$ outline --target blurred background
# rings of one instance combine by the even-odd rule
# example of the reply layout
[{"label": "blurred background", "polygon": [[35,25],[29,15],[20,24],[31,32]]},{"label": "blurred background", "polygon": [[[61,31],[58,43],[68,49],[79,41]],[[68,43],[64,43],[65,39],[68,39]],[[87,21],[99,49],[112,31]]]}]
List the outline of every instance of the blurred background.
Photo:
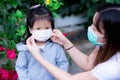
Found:
[{"label": "blurred background", "polygon": [[[97,7],[101,4],[107,2],[114,4],[120,4],[120,0],[0,0],[0,69],[3,69],[7,71],[5,72],[9,71],[14,70],[15,60],[16,62],[16,57],[15,57],[11,60],[7,55],[9,52],[9,55],[13,55],[13,54],[17,55],[18,53],[16,49],[16,44],[23,40],[26,35],[25,36],[26,30],[26,25],[25,23],[27,11],[31,8],[30,7],[36,4],[40,4],[42,6],[46,7],[51,10],[52,13],[55,19],[55,26],[56,28],[61,30],[69,39],[70,40],[81,50],[87,54],[89,54],[93,48],[93,46],[88,42],[86,32],[87,34],[87,28],[92,22],[92,18],[95,12]],[[76,66],[69,57],[68,55],[68,58],[70,62],[70,67],[69,72],[73,74],[74,73],[76,73],[82,71],[82,70]]]},{"label": "blurred background", "polygon": [[[68,33],[68,38],[73,41],[77,40],[79,38],[85,38],[83,31],[83,29],[87,29],[88,26],[92,23],[92,19],[93,15],[95,12],[97,7],[102,3],[108,2],[111,3],[116,4],[120,4],[120,0],[0,0],[0,32],[1,30],[0,37],[0,44],[2,45],[6,45],[2,43],[4,42],[3,41],[10,44],[15,42],[16,43],[20,41],[24,38],[24,35],[26,31],[25,26],[25,20],[27,12],[30,8],[32,6],[36,4],[40,4],[42,6],[49,8],[52,12],[55,18],[55,24],[56,28],[60,29],[61,31],[66,32]],[[72,39],[69,37],[69,35],[73,35],[73,33],[81,35],[79,36],[76,35],[76,38],[74,35]],[[80,33],[75,31],[80,30],[82,34],[78,34]],[[3,37],[7,39],[6,42],[3,38]],[[73,31],[74,32],[70,33],[69,32]],[[8,46],[9,47],[12,45]]]}]

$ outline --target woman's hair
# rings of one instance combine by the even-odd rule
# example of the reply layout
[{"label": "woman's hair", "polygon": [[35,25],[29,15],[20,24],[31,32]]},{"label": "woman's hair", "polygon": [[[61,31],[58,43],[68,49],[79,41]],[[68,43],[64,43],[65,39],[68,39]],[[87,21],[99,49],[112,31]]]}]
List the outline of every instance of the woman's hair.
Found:
[{"label": "woman's hair", "polygon": [[97,12],[101,12],[103,10],[110,8],[119,7],[119,5],[118,4],[106,3],[101,3],[97,8]]},{"label": "woman's hair", "polygon": [[29,28],[33,28],[33,26],[36,21],[45,20],[49,21],[51,24],[52,29],[54,29],[54,19],[52,13],[50,12],[51,11],[46,8],[39,5],[34,5],[36,6],[32,6],[28,12],[26,21],[27,33],[25,40],[22,42],[26,43],[27,38],[31,36],[31,34],[29,30]]},{"label": "woman's hair", "polygon": [[112,9],[107,9],[102,11],[99,13],[99,17],[97,21],[97,25],[96,27],[98,30],[99,32],[100,27],[102,27],[105,33],[104,33],[106,41],[105,45],[103,47],[105,48],[100,47],[100,49],[96,57],[96,59],[94,63],[94,66],[98,64],[106,61],[119,51],[120,51],[120,36],[119,38],[120,30],[120,8],[110,8]]}]

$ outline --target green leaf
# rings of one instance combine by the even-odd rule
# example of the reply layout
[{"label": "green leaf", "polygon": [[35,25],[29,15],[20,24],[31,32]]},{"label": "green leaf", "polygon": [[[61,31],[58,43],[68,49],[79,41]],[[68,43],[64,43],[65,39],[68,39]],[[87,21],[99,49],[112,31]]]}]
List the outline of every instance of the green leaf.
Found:
[{"label": "green leaf", "polygon": [[13,1],[12,6],[15,8],[17,8],[18,4],[14,2]]},{"label": "green leaf", "polygon": [[2,52],[0,52],[1,53],[1,57],[4,58],[6,58],[6,52],[4,51]]},{"label": "green leaf", "polygon": [[13,49],[17,46],[16,45],[14,40],[10,40],[9,42],[8,40],[9,46],[8,45],[9,49]]},{"label": "green leaf", "polygon": [[16,35],[21,36],[23,36],[24,35],[26,31],[26,27],[23,25],[22,24],[18,30],[17,28],[17,32]]},{"label": "green leaf", "polygon": [[106,0],[106,2],[112,3],[116,2],[113,0]]},{"label": "green leaf", "polygon": [[90,0],[94,3],[95,3],[99,1],[100,0]]},{"label": "green leaf", "polygon": [[53,4],[52,5],[53,9],[55,10],[59,9],[61,5],[59,3],[55,3]]},{"label": "green leaf", "polygon": [[6,7],[8,10],[12,8],[11,4],[7,4]]},{"label": "green leaf", "polygon": [[8,4],[10,4],[13,8],[17,8],[20,4],[21,6],[21,1],[23,0],[6,0]]},{"label": "green leaf", "polygon": [[55,18],[59,17],[58,16],[56,12],[52,12],[52,13],[54,17]]},{"label": "green leaf", "polygon": [[60,5],[65,5],[61,2],[59,2]]},{"label": "green leaf", "polygon": [[115,0],[117,4],[120,4],[120,0]]},{"label": "green leaf", "polygon": [[[0,54],[5,54],[7,52],[3,51],[0,51]],[[1,56],[0,55],[0,57],[1,57]]]},{"label": "green leaf", "polygon": [[12,70],[13,69],[13,65],[11,61],[9,59],[6,64],[3,65],[4,68],[8,70]]},{"label": "green leaf", "polygon": [[54,2],[58,2],[58,0],[53,0]]},{"label": "green leaf", "polygon": [[89,8],[91,4],[89,3],[91,2],[87,2],[86,5],[87,8]]},{"label": "green leaf", "polygon": [[9,20],[11,24],[15,22],[17,22],[17,18],[13,15],[12,14],[9,18]]},{"label": "green leaf", "polygon": [[23,15],[23,13],[19,10],[18,9],[15,13],[15,14],[17,18],[21,18]]}]

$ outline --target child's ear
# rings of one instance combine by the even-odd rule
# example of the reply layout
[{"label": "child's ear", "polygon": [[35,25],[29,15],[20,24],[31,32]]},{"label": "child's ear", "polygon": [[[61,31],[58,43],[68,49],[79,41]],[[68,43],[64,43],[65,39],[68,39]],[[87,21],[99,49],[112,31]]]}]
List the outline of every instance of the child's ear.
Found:
[{"label": "child's ear", "polygon": [[28,25],[29,31],[32,35],[32,30]]}]

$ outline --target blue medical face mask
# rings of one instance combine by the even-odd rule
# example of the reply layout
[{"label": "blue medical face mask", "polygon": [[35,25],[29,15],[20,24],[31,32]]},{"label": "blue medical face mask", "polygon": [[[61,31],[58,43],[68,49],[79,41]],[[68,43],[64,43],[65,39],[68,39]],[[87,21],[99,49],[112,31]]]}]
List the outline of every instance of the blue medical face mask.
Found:
[{"label": "blue medical face mask", "polygon": [[87,35],[90,42],[94,45],[101,46],[105,44],[103,43],[101,43],[97,41],[99,37],[96,35],[90,27],[88,27],[88,31]]}]

